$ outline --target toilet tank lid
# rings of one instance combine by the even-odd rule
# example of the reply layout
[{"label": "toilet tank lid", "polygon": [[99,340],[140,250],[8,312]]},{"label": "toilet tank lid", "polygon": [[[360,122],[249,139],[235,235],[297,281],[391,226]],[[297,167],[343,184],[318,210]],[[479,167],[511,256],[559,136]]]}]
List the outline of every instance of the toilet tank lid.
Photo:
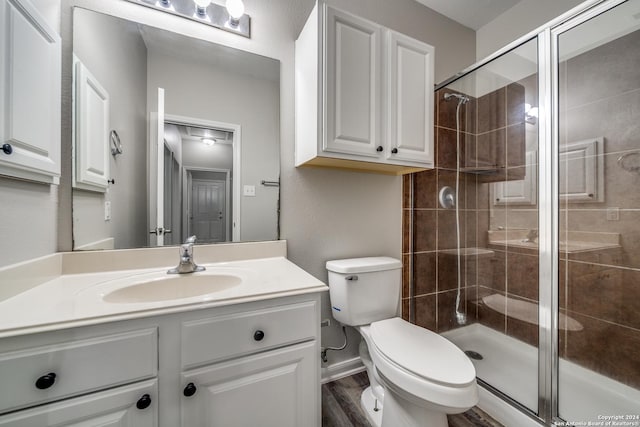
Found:
[{"label": "toilet tank lid", "polygon": [[399,269],[402,267],[401,261],[397,259],[389,257],[367,257],[363,258],[355,258],[327,261],[326,266],[327,270],[337,273],[345,273],[347,274],[372,272]]}]

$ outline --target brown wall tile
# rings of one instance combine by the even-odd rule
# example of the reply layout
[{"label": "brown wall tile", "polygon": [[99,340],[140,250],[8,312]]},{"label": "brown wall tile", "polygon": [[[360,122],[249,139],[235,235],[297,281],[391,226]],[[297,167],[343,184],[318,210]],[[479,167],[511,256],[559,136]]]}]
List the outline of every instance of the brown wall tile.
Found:
[{"label": "brown wall tile", "polygon": [[489,93],[477,99],[477,134],[483,133],[497,129],[502,128],[506,125],[506,88],[502,88]]},{"label": "brown wall tile", "polygon": [[426,253],[416,253],[414,256],[414,272],[415,296],[427,294],[436,292],[436,252],[430,252]]},{"label": "brown wall tile", "polygon": [[415,208],[434,209],[437,205],[437,173],[435,169],[431,169],[414,174],[414,204]]},{"label": "brown wall tile", "polygon": [[415,298],[416,320],[417,325],[431,330],[436,331],[436,294],[427,295]]},{"label": "brown wall tile", "polygon": [[511,252],[507,252],[506,264],[507,270],[507,293],[537,301],[539,298],[539,285],[538,278],[539,270],[538,254],[534,256]]},{"label": "brown wall tile", "polygon": [[414,252],[421,252],[432,251],[436,249],[437,227],[437,210],[416,210],[414,214],[414,228],[415,232],[414,239],[415,242],[414,247]]},{"label": "brown wall tile", "polygon": [[525,117],[525,90],[524,86],[518,83],[512,83],[506,87],[506,123],[508,126],[513,124],[524,123]]},{"label": "brown wall tile", "polygon": [[579,321],[585,329],[579,331],[568,331],[566,335],[566,358],[589,369],[636,388],[640,388],[640,358],[634,356],[640,346],[640,330],[628,328],[573,313],[572,317]]}]

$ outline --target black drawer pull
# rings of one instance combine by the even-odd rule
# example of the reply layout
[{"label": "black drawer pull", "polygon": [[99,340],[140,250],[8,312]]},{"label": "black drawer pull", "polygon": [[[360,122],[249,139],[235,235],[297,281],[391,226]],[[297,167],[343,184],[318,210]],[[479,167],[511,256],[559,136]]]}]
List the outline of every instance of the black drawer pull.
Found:
[{"label": "black drawer pull", "polygon": [[255,341],[260,341],[265,337],[265,333],[261,330],[257,330],[254,334],[253,336]]},{"label": "black drawer pull", "polygon": [[197,391],[197,387],[192,383],[190,383],[184,388],[183,392],[184,396],[189,397],[193,396],[196,392]]},{"label": "black drawer pull", "polygon": [[145,394],[136,402],[136,407],[141,410],[148,408],[151,404],[151,398],[149,394]]},{"label": "black drawer pull", "polygon": [[35,384],[36,387],[41,390],[47,389],[54,385],[56,377],[56,373],[49,373],[47,374],[42,376],[38,378]]},{"label": "black drawer pull", "polygon": [[397,148],[393,148],[391,151],[392,154],[396,154],[398,153],[398,149]]},{"label": "black drawer pull", "polygon": [[2,150],[5,154],[9,155],[12,154],[13,150],[13,149],[11,145],[12,144],[6,143],[2,145]]}]

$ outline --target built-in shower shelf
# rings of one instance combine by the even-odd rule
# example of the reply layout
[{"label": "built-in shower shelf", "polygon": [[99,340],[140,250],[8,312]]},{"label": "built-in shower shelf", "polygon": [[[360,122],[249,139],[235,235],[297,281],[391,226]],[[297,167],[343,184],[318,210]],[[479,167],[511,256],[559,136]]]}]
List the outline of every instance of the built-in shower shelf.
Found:
[{"label": "built-in shower shelf", "polygon": [[[539,308],[538,304],[528,301],[512,298],[499,294],[492,294],[482,298],[482,302],[488,307],[497,312],[512,318],[536,325],[539,325]],[[581,323],[563,313],[559,313],[559,330],[580,331],[584,328]]]},{"label": "built-in shower shelf", "polygon": [[[617,248],[621,247],[619,233],[596,232],[570,231],[566,233],[562,233],[567,239],[559,241],[559,250],[564,253],[574,253]],[[537,237],[533,239],[526,238],[531,230],[522,228],[524,229],[494,230],[488,230],[488,241],[490,245],[496,245],[513,247],[523,249],[537,250],[539,242]]]}]

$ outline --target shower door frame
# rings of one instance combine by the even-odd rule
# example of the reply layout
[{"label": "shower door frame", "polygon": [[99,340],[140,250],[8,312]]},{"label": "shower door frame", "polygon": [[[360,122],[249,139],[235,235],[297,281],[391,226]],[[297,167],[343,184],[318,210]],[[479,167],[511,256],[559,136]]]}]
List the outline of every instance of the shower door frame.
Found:
[{"label": "shower door frame", "polygon": [[558,339],[559,297],[559,109],[559,36],[577,26],[623,3],[628,0],[588,0],[551,21],[530,32],[446,80],[436,85],[435,91],[441,89],[533,39],[537,39],[538,55],[538,100],[539,104],[538,131],[538,206],[539,248],[539,329],[538,364],[538,409],[537,414],[494,387],[479,380],[482,386],[526,415],[546,425],[566,422],[559,417],[558,394],[559,362]]}]

